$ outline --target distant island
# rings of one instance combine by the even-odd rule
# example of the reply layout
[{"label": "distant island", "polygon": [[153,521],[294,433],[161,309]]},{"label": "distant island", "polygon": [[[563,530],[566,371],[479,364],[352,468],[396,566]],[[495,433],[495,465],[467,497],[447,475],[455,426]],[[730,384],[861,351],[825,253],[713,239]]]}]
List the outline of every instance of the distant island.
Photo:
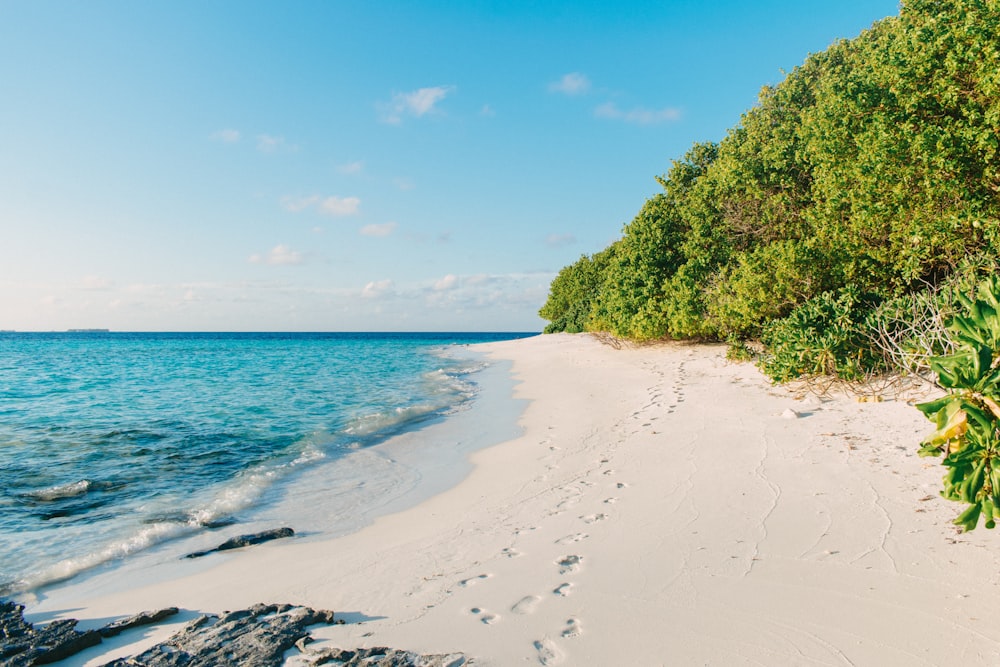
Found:
[{"label": "distant island", "polygon": [[105,328],[74,328],[66,330],[69,333],[107,333],[111,331]]}]

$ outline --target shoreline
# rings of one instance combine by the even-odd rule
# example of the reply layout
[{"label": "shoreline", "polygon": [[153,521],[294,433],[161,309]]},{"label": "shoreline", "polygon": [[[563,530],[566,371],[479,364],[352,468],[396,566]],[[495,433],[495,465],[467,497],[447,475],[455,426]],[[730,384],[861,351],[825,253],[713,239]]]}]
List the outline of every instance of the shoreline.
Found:
[{"label": "shoreline", "polygon": [[478,394],[498,381],[476,377],[495,373],[466,344],[520,337],[526,334],[393,334],[168,334],[125,334],[86,340],[58,335],[43,341],[26,338],[8,342],[7,350],[17,362],[8,374],[12,389],[4,402],[11,414],[3,434],[10,445],[0,452],[0,467],[7,468],[5,529],[12,538],[0,541],[0,596],[14,596],[95,571],[210,549],[228,538],[284,526],[295,520],[299,533],[337,535],[358,529],[379,506],[419,484],[425,475],[378,453],[378,447],[397,435],[427,427],[469,408]]},{"label": "shoreline", "polygon": [[[487,361],[485,354],[460,344],[449,356],[482,366],[470,376],[478,387],[475,397],[455,406],[450,412],[428,415],[385,437],[383,441],[314,465],[265,490],[271,499],[245,512],[251,516],[216,529],[202,530],[157,543],[124,558],[112,558],[24,591],[10,593],[7,597],[33,607],[51,595],[81,599],[184,577],[215,566],[200,559],[189,559],[188,554],[206,554],[227,539],[287,527],[295,531],[295,543],[329,541],[364,529],[380,517],[406,510],[455,485],[470,473],[469,454],[517,436],[517,421],[524,402],[510,399],[513,391],[509,360]],[[488,428],[476,429],[486,423]]]},{"label": "shoreline", "polygon": [[860,403],[841,397],[799,399],[782,387],[772,387],[753,366],[728,363],[722,346],[667,345],[614,350],[585,335],[552,335],[476,346],[494,360],[511,361],[515,400],[527,401],[519,422],[521,434],[471,454],[472,470],[458,483],[350,534],[326,540],[281,541],[203,560],[197,572],[152,583],[100,589],[71,582],[44,592],[25,614],[35,623],[62,617],[79,618],[81,629],[147,609],[176,605],[184,610],[177,622],[85,652],[60,664],[100,664],[163,640],[195,614],[243,608],[258,602],[292,603],[334,611],[347,624],[314,629],[317,648],[387,646],[424,653],[466,653],[479,665],[542,664],[942,664],[953,660],[985,665],[1000,662],[1000,629],[991,621],[1000,609],[1000,562],[990,530],[958,535],[951,523],[954,505],[936,496],[943,470],[937,461],[917,459],[917,444],[929,428],[920,413],[904,402]]}]

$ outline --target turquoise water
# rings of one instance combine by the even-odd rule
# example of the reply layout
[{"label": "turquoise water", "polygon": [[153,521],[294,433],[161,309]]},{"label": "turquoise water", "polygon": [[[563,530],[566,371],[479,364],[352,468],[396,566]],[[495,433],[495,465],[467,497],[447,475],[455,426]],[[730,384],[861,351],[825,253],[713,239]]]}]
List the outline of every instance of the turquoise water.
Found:
[{"label": "turquoise water", "polygon": [[381,459],[356,455],[396,434],[463,409],[477,394],[476,376],[485,362],[454,346],[514,338],[529,334],[254,334],[0,333],[0,593],[25,591],[180,540],[230,527],[230,532],[281,520],[273,508],[295,479],[312,477],[313,488],[340,484],[336,503],[369,503],[402,483]]}]

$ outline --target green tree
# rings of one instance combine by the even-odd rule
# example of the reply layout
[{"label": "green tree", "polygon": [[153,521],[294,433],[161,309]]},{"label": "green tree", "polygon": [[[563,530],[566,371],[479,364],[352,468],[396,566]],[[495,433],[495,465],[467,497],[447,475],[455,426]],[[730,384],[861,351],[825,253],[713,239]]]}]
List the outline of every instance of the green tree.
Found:
[{"label": "green tree", "polygon": [[[865,324],[880,303],[903,299],[944,282],[964,264],[995,255],[1000,240],[1000,4],[997,0],[904,0],[900,15],[878,22],[855,39],[839,41],[821,53],[810,55],[779,84],[762,89],[758,102],[719,143],[697,144],[659,180],[664,191],[648,200],[608,253],[561,273],[543,313],[555,330],[600,329],[637,340],[661,337],[733,339],[763,336],[771,345],[824,359],[820,364],[783,363],[781,368],[824,368],[843,374],[866,372],[877,355],[863,349]],[[808,328],[833,321],[827,335]],[[836,329],[847,312],[851,327]]]},{"label": "green tree", "polygon": [[690,229],[681,214],[690,190],[715,159],[717,147],[713,144],[697,144],[679,161],[675,161],[668,175],[658,179],[665,191],[647,200],[638,214],[624,229],[624,234],[607,266],[601,303],[605,323],[612,332],[623,337],[645,340],[663,337],[669,331],[664,302],[670,298],[670,292],[666,290],[667,282],[685,260],[682,246]]},{"label": "green tree", "polygon": [[545,333],[565,332],[576,333],[588,330],[588,325],[604,274],[608,259],[613,252],[613,246],[592,256],[582,256],[577,262],[562,269],[551,284],[548,299],[538,313],[541,317],[550,321]]}]

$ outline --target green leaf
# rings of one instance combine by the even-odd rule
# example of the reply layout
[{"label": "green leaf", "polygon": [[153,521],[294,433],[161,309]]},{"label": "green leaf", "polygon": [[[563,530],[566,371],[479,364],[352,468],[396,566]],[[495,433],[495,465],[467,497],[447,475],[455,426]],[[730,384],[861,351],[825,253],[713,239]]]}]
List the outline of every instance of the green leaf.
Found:
[{"label": "green leaf", "polygon": [[958,399],[950,394],[928,402],[916,404],[915,407],[919,410],[929,419],[933,420],[936,414],[950,403]]},{"label": "green leaf", "polygon": [[953,521],[954,524],[962,526],[965,531],[971,531],[976,528],[982,509],[980,504],[977,503],[970,506]]}]

